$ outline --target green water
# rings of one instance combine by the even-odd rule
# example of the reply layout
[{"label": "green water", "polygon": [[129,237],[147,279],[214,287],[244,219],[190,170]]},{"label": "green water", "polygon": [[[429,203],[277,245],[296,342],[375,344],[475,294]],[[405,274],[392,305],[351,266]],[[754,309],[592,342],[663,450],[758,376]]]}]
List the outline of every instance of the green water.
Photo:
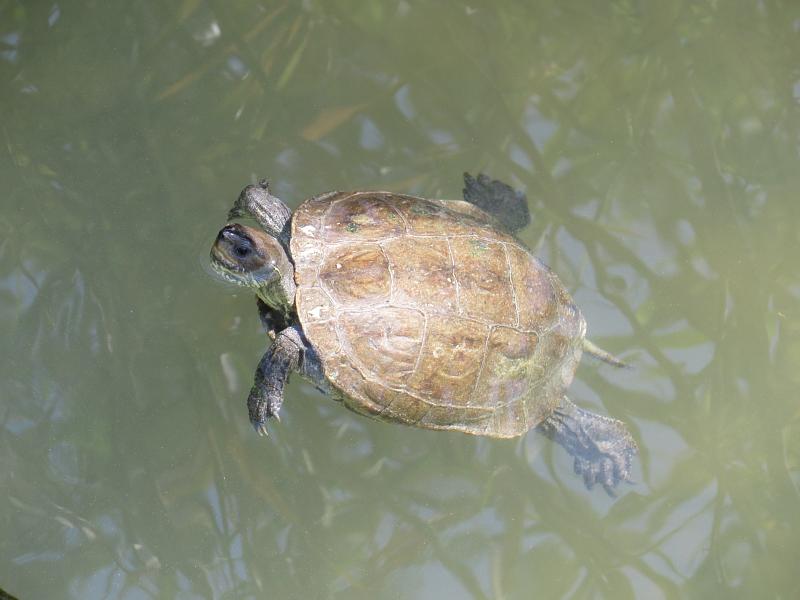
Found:
[{"label": "green water", "polygon": [[[517,599],[540,598],[800,598],[800,319],[800,4],[775,1],[550,2],[262,1],[241,0],[0,2],[0,588],[25,598]],[[461,172],[483,170],[527,190],[534,223],[520,236],[556,269],[586,314],[592,338],[635,366],[623,372],[585,359],[569,394],[579,404],[626,421],[641,446],[633,485],[624,486],[617,501],[583,487],[564,451],[534,433],[516,441],[496,441],[381,424],[351,414],[295,378],[270,439],[259,439],[247,421],[244,399],[265,344],[252,296],[215,281],[203,269],[209,245],[241,186],[263,175],[293,208],[306,196],[330,189],[376,188],[440,197],[459,197]]]}]

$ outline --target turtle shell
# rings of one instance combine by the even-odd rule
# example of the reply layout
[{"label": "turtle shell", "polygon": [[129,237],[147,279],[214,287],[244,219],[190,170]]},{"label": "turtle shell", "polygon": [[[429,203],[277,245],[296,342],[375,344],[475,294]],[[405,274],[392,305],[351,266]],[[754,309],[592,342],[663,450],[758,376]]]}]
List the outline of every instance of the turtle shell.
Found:
[{"label": "turtle shell", "polygon": [[293,214],[290,251],[295,264],[297,316],[307,338],[319,355],[325,376],[337,396],[352,410],[381,420],[434,429],[446,429],[496,437],[514,437],[527,431],[551,415],[571,381],[582,351],[586,322],[555,274],[517,240],[497,227],[492,218],[467,202],[431,200],[383,192],[332,192],[305,201]]}]

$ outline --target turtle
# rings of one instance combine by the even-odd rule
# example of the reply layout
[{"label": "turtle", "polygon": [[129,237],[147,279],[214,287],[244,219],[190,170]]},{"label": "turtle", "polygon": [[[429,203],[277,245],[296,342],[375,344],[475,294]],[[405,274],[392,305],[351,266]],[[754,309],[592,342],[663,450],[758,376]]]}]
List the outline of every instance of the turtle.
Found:
[{"label": "turtle", "polygon": [[[227,280],[255,290],[261,321],[273,342],[259,363],[248,399],[249,418],[258,433],[266,436],[268,419],[278,420],[288,376],[294,371],[356,413],[383,421],[498,438],[515,438],[535,428],[565,448],[574,458],[574,468],[589,488],[600,483],[610,495],[621,481],[629,481],[637,444],[621,421],[589,412],[573,404],[565,395],[584,351],[618,367],[625,363],[586,340],[586,321],[559,278],[515,236],[531,221],[525,195],[500,181],[464,173],[464,200],[436,200],[384,191],[330,191],[305,200],[294,212],[271,192],[266,180],[244,187],[211,249],[211,267]],[[258,228],[241,223],[242,217],[256,220]]]}]

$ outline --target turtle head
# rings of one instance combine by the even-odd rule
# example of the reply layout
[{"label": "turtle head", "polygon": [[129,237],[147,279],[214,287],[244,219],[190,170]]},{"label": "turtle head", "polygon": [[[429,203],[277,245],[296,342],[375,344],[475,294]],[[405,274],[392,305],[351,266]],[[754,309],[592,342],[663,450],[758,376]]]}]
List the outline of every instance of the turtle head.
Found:
[{"label": "turtle head", "polygon": [[225,279],[239,285],[251,288],[270,306],[278,310],[287,311],[294,301],[294,269],[283,247],[277,239],[261,230],[236,223],[226,225],[220,230],[211,250],[211,267]]}]

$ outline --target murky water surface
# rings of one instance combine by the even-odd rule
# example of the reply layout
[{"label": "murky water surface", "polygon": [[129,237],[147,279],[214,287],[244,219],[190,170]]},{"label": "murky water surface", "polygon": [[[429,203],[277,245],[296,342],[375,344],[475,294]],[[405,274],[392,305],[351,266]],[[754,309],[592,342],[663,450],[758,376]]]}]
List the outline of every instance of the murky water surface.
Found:
[{"label": "murky water surface", "polygon": [[[0,586],[22,598],[797,598],[800,548],[800,167],[800,7],[790,2],[449,2],[292,2],[193,0],[152,2],[0,2],[0,181]],[[266,343],[251,295],[216,282],[204,270],[209,245],[240,188],[260,175],[273,179],[275,192],[294,207],[309,195],[329,189],[377,188],[440,197],[459,197],[463,170],[482,170],[525,189],[535,221],[521,236],[554,267],[586,313],[591,336],[635,366],[623,372],[586,359],[570,391],[576,403],[627,421],[641,446],[635,481],[614,500],[582,487],[565,452],[534,433],[512,442],[385,425],[351,414],[295,378],[289,387],[282,421],[266,441],[253,434],[243,399]]]}]

